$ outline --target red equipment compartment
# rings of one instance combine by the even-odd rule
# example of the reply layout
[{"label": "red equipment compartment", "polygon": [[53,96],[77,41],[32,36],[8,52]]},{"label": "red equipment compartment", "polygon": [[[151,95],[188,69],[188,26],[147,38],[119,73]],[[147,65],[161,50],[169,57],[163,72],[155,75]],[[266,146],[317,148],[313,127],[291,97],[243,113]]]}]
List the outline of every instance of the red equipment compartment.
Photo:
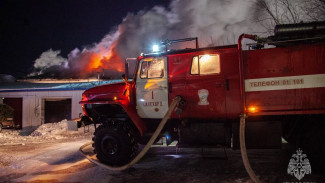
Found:
[{"label": "red equipment compartment", "polygon": [[249,107],[255,107],[255,115],[270,115],[293,114],[312,114],[325,112],[325,43],[319,43],[317,44],[309,44],[279,48],[265,49],[249,51],[244,51],[243,55],[245,70],[245,79],[246,107],[250,113]]},{"label": "red equipment compartment", "polygon": [[[238,59],[237,46],[235,45],[224,47],[218,47],[185,53],[168,55],[168,71],[169,79],[168,77],[169,89],[169,100],[178,95],[183,96],[186,101],[182,114],[179,116],[172,114],[172,118],[189,118],[212,119],[218,119],[237,118],[240,113],[240,99],[239,86],[238,63]],[[195,75],[190,73],[193,57],[200,55],[219,55],[220,59],[220,74]],[[198,90],[205,89],[209,91],[208,100],[210,105],[200,105],[198,104],[200,100],[198,94]]]}]

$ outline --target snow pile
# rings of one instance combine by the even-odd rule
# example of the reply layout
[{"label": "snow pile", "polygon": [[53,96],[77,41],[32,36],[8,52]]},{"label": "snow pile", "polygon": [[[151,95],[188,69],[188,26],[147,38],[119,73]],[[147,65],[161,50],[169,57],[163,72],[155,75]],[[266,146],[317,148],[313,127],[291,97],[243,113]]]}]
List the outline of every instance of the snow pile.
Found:
[{"label": "snow pile", "polygon": [[55,123],[50,123],[44,124],[39,127],[33,132],[29,135],[32,136],[50,136],[54,137],[65,133],[66,131],[67,133],[67,120],[62,120],[61,122]]},{"label": "snow pile", "polygon": [[[18,131],[7,131],[3,130],[0,134],[0,144],[5,144],[6,142],[10,142],[12,138],[13,139],[16,139],[19,135]],[[23,140],[23,139],[24,138],[20,139]]]},{"label": "snow pile", "polygon": [[24,130],[18,130],[20,131],[8,129],[9,130],[3,130],[0,134],[0,145],[24,145],[27,143],[41,143],[53,141],[58,140],[68,140],[82,138],[87,138],[91,139],[91,137],[94,131],[94,129],[93,125],[89,125],[89,132],[85,133],[84,128],[79,128],[78,131],[68,131],[68,124],[67,126],[68,121],[66,120],[62,120],[61,122],[44,124],[40,126],[31,133],[28,133],[26,129]]}]

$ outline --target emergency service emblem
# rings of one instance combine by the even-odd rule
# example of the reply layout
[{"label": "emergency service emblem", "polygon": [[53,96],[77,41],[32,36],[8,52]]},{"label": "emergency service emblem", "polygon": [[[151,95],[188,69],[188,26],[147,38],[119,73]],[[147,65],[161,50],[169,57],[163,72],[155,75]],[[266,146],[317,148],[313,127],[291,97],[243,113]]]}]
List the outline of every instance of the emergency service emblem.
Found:
[{"label": "emergency service emblem", "polygon": [[290,175],[292,175],[296,177],[299,181],[307,174],[311,174],[311,166],[306,154],[303,154],[301,149],[300,148],[295,152],[298,154],[293,154],[292,157],[289,162],[287,172]]},{"label": "emergency service emblem", "polygon": [[209,91],[205,89],[200,89],[202,90],[198,90],[198,94],[199,98],[200,101],[199,101],[198,105],[209,105],[209,103],[207,99],[209,94]]}]

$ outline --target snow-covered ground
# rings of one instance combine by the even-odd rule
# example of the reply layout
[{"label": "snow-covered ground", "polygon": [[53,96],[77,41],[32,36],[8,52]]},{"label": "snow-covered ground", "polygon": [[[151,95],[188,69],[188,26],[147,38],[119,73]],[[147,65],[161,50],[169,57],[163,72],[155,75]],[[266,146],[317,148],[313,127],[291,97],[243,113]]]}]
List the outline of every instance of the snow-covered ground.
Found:
[{"label": "snow-covered ground", "polygon": [[[251,182],[243,166],[239,150],[226,149],[226,155],[222,148],[217,148],[213,151],[207,151],[199,149],[178,149],[176,153],[175,147],[161,148],[163,147],[153,147],[146,156],[130,169],[123,172],[113,172],[94,165],[87,160],[78,152],[79,147],[91,140],[94,128],[90,125],[90,132],[84,134],[84,129],[80,127],[78,131],[68,131],[67,121],[64,120],[58,123],[49,124],[45,124],[33,130],[13,131],[8,129],[0,133],[0,182],[110,182],[114,183],[125,182],[143,183],[150,182],[224,182]],[[281,150],[248,150],[248,154],[253,168],[261,179],[265,182],[297,182],[297,179],[287,174],[287,168],[291,153],[294,149],[285,146]],[[325,182],[325,177],[312,171],[312,175],[307,175],[301,180],[305,182]],[[90,147],[85,150],[92,154],[92,148]]]},{"label": "snow-covered ground", "polygon": [[94,128],[91,124],[89,127],[90,132],[88,133],[84,133],[84,128],[79,128],[78,131],[74,131],[68,130],[68,121],[66,120],[62,120],[61,122],[55,123],[50,123],[44,124],[35,129],[35,128],[26,129],[22,130],[13,130],[9,129],[5,130],[4,129],[2,133],[0,133],[0,145],[24,145],[27,143],[45,143],[45,142],[61,140],[70,139],[68,140],[75,139],[85,137],[89,137],[93,134],[94,130]]},{"label": "snow-covered ground", "polygon": [[[68,130],[68,120],[64,120],[60,122],[44,124],[36,128],[33,128],[21,130],[4,129],[0,134],[0,182],[16,181],[19,182],[31,181],[35,178],[41,180],[39,175],[36,176],[37,172],[52,171],[54,170],[71,166],[76,159],[81,159],[85,163],[92,165],[79,154],[78,151],[79,147],[90,140],[94,131],[94,127],[90,124],[89,128],[89,132],[85,132],[83,127],[78,129],[78,131],[72,131]],[[58,181],[63,179],[54,179]],[[49,180],[48,177],[44,180]],[[70,123],[74,123],[71,120]]]}]

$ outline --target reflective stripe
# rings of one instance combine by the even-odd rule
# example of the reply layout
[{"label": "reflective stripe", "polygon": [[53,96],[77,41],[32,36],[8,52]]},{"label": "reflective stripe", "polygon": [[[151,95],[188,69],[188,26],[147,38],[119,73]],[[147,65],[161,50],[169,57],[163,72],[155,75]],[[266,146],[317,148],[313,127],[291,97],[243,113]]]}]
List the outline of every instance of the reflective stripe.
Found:
[{"label": "reflective stripe", "polygon": [[297,76],[279,77],[268,78],[250,79],[245,80],[245,91],[247,92],[260,91],[281,90],[297,89],[310,88],[314,88],[325,87],[325,74],[317,74],[313,75],[301,75]]}]

